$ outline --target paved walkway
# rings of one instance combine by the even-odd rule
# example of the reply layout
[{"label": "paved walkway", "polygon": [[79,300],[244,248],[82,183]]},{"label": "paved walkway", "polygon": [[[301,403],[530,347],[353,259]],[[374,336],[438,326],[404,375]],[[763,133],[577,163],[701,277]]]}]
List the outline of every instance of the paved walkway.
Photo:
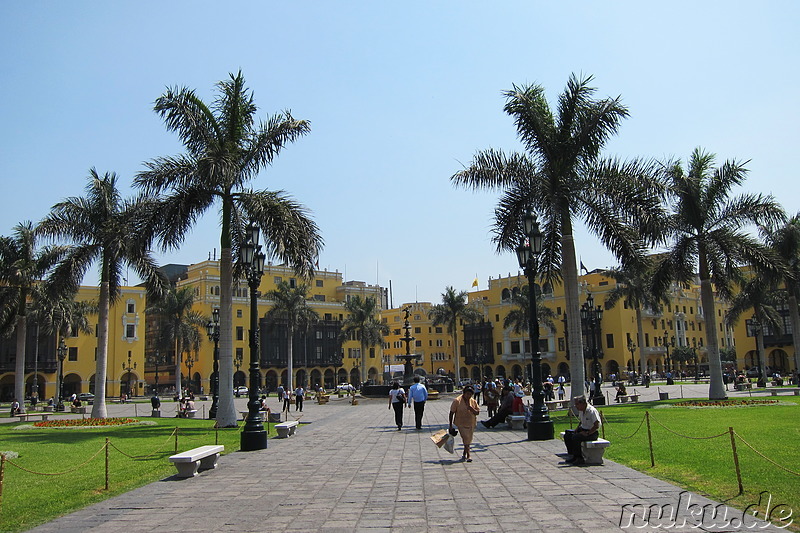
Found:
[{"label": "paved walkway", "polygon": [[[39,532],[96,532],[321,531],[327,533],[360,531],[373,533],[395,531],[509,531],[585,532],[621,531],[620,520],[626,523],[632,514],[623,514],[623,505],[672,506],[679,508],[678,525],[685,517],[686,527],[677,527],[665,517],[662,521],[639,529],[653,531],[697,531],[697,519],[686,512],[689,505],[714,503],[700,496],[681,492],[680,488],[607,460],[604,466],[575,467],[564,464],[562,441],[528,442],[525,432],[477,427],[472,463],[460,463],[460,440],[454,456],[437,448],[429,438],[434,431],[446,426],[450,395],[427,404],[423,431],[413,430],[413,410],[406,410],[406,428],[398,432],[393,424],[393,412],[384,400],[361,400],[357,407],[335,398],[325,406],[307,402],[297,434],[289,439],[270,439],[266,451],[234,452],[220,458],[219,468],[186,480],[169,477],[53,521],[33,530]],[[131,414],[132,404],[110,406],[111,415]],[[640,393],[658,395],[657,388],[638,388]],[[699,385],[698,396],[707,395],[707,385]],[[741,511],[729,510],[728,517],[741,517]],[[730,527],[711,531],[732,531]],[[273,396],[270,405],[279,405]]]}]

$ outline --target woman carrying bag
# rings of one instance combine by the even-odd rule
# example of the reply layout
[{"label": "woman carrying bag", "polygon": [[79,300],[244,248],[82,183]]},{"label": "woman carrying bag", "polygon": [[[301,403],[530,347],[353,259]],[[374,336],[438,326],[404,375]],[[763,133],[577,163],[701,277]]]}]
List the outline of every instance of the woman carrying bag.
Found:
[{"label": "woman carrying bag", "polygon": [[394,409],[395,415],[395,421],[398,431],[402,430],[403,420],[403,407],[406,400],[404,389],[399,386],[398,382],[395,381],[392,386],[389,392],[389,408]]},{"label": "woman carrying bag", "polygon": [[454,423],[460,433],[464,447],[462,459],[468,462],[472,462],[470,451],[470,446],[473,438],[474,430],[477,424],[477,417],[480,412],[480,407],[473,397],[474,391],[471,385],[466,385],[461,393],[451,404],[449,416],[449,430],[452,435]]}]

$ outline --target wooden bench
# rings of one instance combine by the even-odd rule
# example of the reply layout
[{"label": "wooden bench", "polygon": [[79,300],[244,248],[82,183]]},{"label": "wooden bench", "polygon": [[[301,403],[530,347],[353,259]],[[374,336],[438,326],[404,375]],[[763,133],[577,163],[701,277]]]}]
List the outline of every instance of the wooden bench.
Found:
[{"label": "wooden bench", "polygon": [[517,429],[524,429],[524,423],[526,418],[525,415],[508,415],[505,422],[509,425],[512,430]]},{"label": "wooden bench", "polygon": [[[605,449],[610,446],[610,442],[601,438],[599,438],[593,441],[585,441],[581,443],[581,450],[585,464],[594,465],[600,465],[604,464],[603,457]],[[559,433],[563,439],[565,434],[564,432]]]},{"label": "wooden bench", "polygon": [[30,418],[38,417],[43,421],[47,421],[50,413],[23,413],[15,415],[20,418],[20,422],[26,421]]},{"label": "wooden bench", "polygon": [[289,421],[281,423],[275,425],[276,430],[278,433],[278,438],[287,438],[292,435],[294,435],[297,427],[300,423],[297,421]]},{"label": "wooden bench", "polygon": [[206,445],[171,456],[169,459],[176,467],[178,472],[177,477],[186,478],[197,476],[198,470],[216,469],[217,465],[217,461],[221,452],[225,450],[223,445]]}]

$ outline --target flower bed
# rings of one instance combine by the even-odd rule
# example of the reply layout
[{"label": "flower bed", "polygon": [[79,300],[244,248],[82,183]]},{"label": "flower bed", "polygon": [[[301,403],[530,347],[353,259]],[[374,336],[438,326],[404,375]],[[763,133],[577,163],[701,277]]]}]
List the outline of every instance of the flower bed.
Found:
[{"label": "flower bed", "polygon": [[137,423],[138,420],[127,418],[89,418],[85,419],[72,419],[52,420],[36,422],[33,427],[41,428],[52,427],[56,428],[67,427],[90,427],[113,426]]},{"label": "flower bed", "polygon": [[693,400],[675,403],[673,406],[684,407],[728,407],[745,406],[758,405],[777,404],[779,400],[759,399],[730,399],[728,400]]}]

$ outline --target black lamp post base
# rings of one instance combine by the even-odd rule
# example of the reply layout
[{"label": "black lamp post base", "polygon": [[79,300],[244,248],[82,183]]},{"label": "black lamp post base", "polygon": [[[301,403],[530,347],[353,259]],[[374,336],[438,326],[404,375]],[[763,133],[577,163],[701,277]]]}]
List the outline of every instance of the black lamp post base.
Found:
[{"label": "black lamp post base", "polygon": [[255,431],[246,431],[246,430],[241,433],[240,447],[241,451],[251,451],[267,449],[267,433],[265,430]]},{"label": "black lamp post base", "polygon": [[554,438],[554,428],[552,420],[534,421],[532,420],[527,423],[527,429],[528,433],[527,440],[534,440],[538,441],[551,440]]}]

